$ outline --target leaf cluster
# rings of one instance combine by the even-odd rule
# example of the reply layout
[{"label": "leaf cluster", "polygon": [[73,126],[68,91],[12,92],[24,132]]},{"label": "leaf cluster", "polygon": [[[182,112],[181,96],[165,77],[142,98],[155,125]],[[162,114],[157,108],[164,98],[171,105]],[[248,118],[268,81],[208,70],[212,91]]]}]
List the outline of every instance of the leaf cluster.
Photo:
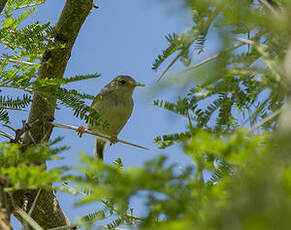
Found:
[{"label": "leaf cluster", "polygon": [[0,173],[8,178],[10,183],[10,187],[6,188],[5,187],[6,191],[12,191],[20,189],[27,189],[46,188],[50,189],[52,183],[62,181],[65,177],[61,174],[68,169],[62,168],[55,168],[47,171],[45,166],[40,163],[47,160],[56,160],[61,158],[56,155],[68,148],[66,147],[61,147],[55,148],[51,146],[60,141],[62,139],[58,139],[48,144],[40,144],[27,148],[25,152],[22,150],[20,145],[12,143],[0,143]]},{"label": "leaf cluster", "polygon": [[29,106],[32,101],[31,95],[34,93],[40,94],[45,99],[49,98],[53,96],[57,99],[59,105],[64,105],[73,110],[75,116],[85,120],[88,123],[94,123],[106,126],[108,125],[105,121],[101,121],[99,114],[85,103],[88,98],[90,100],[97,99],[93,96],[78,92],[73,89],[67,89],[67,84],[82,80],[95,78],[101,76],[97,74],[77,75],[73,77],[61,79],[43,79],[37,78],[37,72],[40,65],[39,63],[42,55],[48,51],[55,49],[61,49],[65,47],[54,42],[54,28],[50,26],[50,22],[43,24],[36,22],[26,25],[25,21],[30,15],[36,11],[36,6],[45,2],[37,0],[14,1],[10,0],[7,4],[5,9],[0,16],[1,21],[0,36],[0,44],[5,48],[6,52],[3,51],[0,55],[0,87],[14,89],[22,96],[14,97],[1,95],[0,102],[0,120],[4,122],[9,122],[9,110],[20,110]]},{"label": "leaf cluster", "polygon": [[[290,40],[290,31],[286,27],[289,16],[279,14],[289,10],[291,5],[283,1],[268,1],[272,8],[261,1],[213,1],[184,1],[192,15],[193,27],[185,33],[167,35],[168,46],[156,59],[153,65],[154,70],[161,68],[163,63],[173,57],[163,74],[178,60],[184,63],[185,69],[170,79],[172,83],[183,81],[189,90],[186,97],[178,97],[176,102],[155,99],[154,105],[182,116],[185,120],[186,131],[179,133],[166,134],[156,137],[155,141],[162,150],[179,142],[184,153],[192,157],[190,167],[182,168],[176,165],[168,165],[165,157],[160,157],[148,162],[140,169],[131,168],[127,169],[104,165],[99,162],[94,162],[86,156],[82,156],[82,161],[86,164],[82,170],[84,174],[77,181],[80,190],[85,184],[90,192],[78,203],[105,202],[105,210],[94,212],[87,220],[90,224],[88,228],[93,227],[92,222],[116,219],[111,228],[129,224],[138,229],[288,229],[291,210],[290,188],[290,145],[287,137],[276,136],[278,121],[276,117],[269,118],[270,114],[278,112],[289,99],[290,88],[286,74],[282,68],[285,56]],[[207,44],[208,35],[211,30],[217,32],[219,39],[215,40],[221,48],[217,54],[191,66],[192,53],[202,53]],[[145,208],[142,217],[132,216],[131,202],[137,197],[142,198]],[[260,121],[264,121],[254,136],[253,129],[249,130],[241,126],[252,128]],[[140,221],[129,223],[125,221],[124,216]]]}]

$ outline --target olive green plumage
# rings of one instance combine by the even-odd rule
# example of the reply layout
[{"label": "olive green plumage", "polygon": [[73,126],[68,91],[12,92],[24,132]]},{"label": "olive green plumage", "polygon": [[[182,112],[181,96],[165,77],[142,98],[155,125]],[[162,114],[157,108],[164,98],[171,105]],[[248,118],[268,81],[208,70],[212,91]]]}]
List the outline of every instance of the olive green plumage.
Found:
[{"label": "olive green plumage", "polygon": [[[92,103],[91,107],[97,111],[101,116],[102,119],[108,121],[109,125],[108,129],[101,126],[96,126],[88,124],[88,129],[90,130],[97,131],[110,136],[117,136],[128,120],[131,115],[134,103],[133,102],[132,96],[135,86],[141,85],[129,76],[119,76],[115,78],[100,91],[97,98]],[[96,142],[94,151],[94,155],[97,159],[104,160],[104,152],[106,145],[106,141],[96,138]]]}]

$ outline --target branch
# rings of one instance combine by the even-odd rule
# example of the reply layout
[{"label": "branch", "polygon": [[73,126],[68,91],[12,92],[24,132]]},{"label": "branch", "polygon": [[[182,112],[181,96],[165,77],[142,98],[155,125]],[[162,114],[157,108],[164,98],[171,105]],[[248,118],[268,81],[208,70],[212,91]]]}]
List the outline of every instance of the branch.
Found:
[{"label": "branch", "polygon": [[10,199],[8,198],[9,194],[5,192],[4,193],[4,189],[8,186],[9,186],[9,182],[8,178],[1,174],[0,175],[0,229],[3,230],[12,230],[12,228],[10,224],[10,218],[12,207],[11,202],[7,201]]},{"label": "branch", "polygon": [[21,61],[13,59],[9,59],[0,57],[0,60],[5,61],[11,62],[12,63],[23,64],[31,66],[37,65],[37,63],[28,62],[24,61]]},{"label": "branch", "polygon": [[[23,5],[15,7],[13,10],[24,9],[24,8],[33,7],[43,4],[45,1],[46,0],[42,0],[42,1],[31,4]],[[4,14],[2,12],[6,3],[8,0],[1,0],[0,7],[0,14]],[[1,5],[3,4],[4,6]]]},{"label": "branch", "polygon": [[[159,82],[162,78],[175,63],[185,52],[191,46],[193,42],[197,39],[198,33],[197,33],[194,38],[190,40],[187,44],[179,53],[167,67],[163,72],[159,78],[158,80]],[[205,27],[203,27],[203,31],[208,31],[209,28],[212,22],[219,13],[221,9],[221,7],[217,7],[212,15],[208,17],[207,21],[205,23]]]},{"label": "branch", "polygon": [[24,211],[20,208],[19,207],[15,207],[15,212],[21,216],[32,228],[33,226],[33,229],[38,230],[44,230],[39,224]]},{"label": "branch", "polygon": [[40,187],[36,196],[30,209],[28,213],[28,214],[30,217],[35,207],[37,201],[39,197],[41,190],[41,189]]},{"label": "branch", "polygon": [[252,127],[251,128],[249,132],[251,133],[255,130],[260,127],[264,124],[272,119],[278,115],[282,112],[282,108],[279,109],[262,120],[258,123]]},{"label": "branch", "polygon": [[32,4],[22,5],[15,8],[14,10],[22,9],[32,7],[34,7],[42,4],[46,1],[39,1],[41,2],[37,2]]},{"label": "branch", "polygon": [[48,229],[49,230],[68,230],[73,229],[71,230],[77,229],[78,225],[68,225],[70,226],[66,225],[64,226],[62,226],[54,228]]},{"label": "branch", "polygon": [[188,48],[189,50],[189,48],[196,38],[194,39],[193,39],[190,41],[188,43],[178,54],[167,67],[160,76],[158,80],[159,82],[163,77],[168,71],[175,63],[185,52]]},{"label": "branch", "polygon": [[[93,131],[86,129],[85,128],[84,133],[85,133],[89,134],[98,138],[103,139],[110,140],[111,137],[107,135],[94,131]],[[50,122],[50,124],[56,127],[62,128],[69,129],[73,130],[78,131],[79,128],[78,127],[62,124],[61,124],[54,122]],[[129,145],[146,150],[151,150],[147,148],[136,144],[134,144],[130,142],[118,139],[117,138],[117,142],[118,142]]]},{"label": "branch", "polygon": [[[233,37],[233,39],[241,42],[247,44],[254,46],[256,45],[256,44],[253,40],[249,39],[246,39],[237,37]],[[268,48],[266,45],[259,43],[257,45],[261,46],[263,48]]]},{"label": "branch", "polygon": [[[62,79],[76,39],[83,24],[92,9],[93,0],[67,0],[60,16],[54,30],[54,36],[51,42],[51,44],[61,48],[45,51],[43,55],[37,77],[39,79]],[[28,122],[29,123],[33,121],[38,120],[37,124],[32,125],[30,132],[31,135],[25,133],[23,141],[24,145],[28,147],[34,144],[30,136],[32,136],[36,144],[49,140],[53,127],[49,122],[53,120],[56,106],[56,96],[52,95],[45,98],[38,92],[34,92],[33,101],[31,105]],[[39,198],[31,217],[44,229],[49,229],[64,226],[70,226],[71,224],[61,208],[57,200],[55,191],[51,190],[42,190]],[[25,190],[23,191],[15,191],[13,194],[15,202],[20,208],[24,198],[24,194],[31,196],[33,201],[35,198],[38,190]],[[40,162],[45,165],[45,161]]]},{"label": "branch", "polygon": [[[267,1],[265,0],[260,0],[258,1],[262,3],[262,4],[266,6],[266,8],[268,8],[275,16],[279,17],[280,16],[276,9]],[[272,4],[277,4],[275,3],[274,3]]]},{"label": "branch", "polygon": [[38,122],[38,120],[28,123],[24,122],[26,121],[24,119],[22,122],[22,128],[18,129],[14,129],[14,128],[6,124],[4,124],[2,125],[10,129],[15,133],[15,137],[10,138],[11,136],[3,131],[2,132],[3,136],[5,136],[11,139],[11,143],[16,143],[23,144],[21,136],[27,133],[27,134],[30,138],[33,143],[35,143],[34,139],[31,134],[30,131],[32,125]]},{"label": "branch", "polygon": [[2,12],[5,7],[6,4],[8,0],[1,0],[0,3],[0,14]]},{"label": "branch", "polygon": [[[189,68],[182,71],[182,73],[184,73],[192,71],[203,65],[208,63],[220,57],[220,56],[222,52],[219,53],[211,57],[207,58],[203,60],[199,63],[198,63],[193,66],[189,67]],[[225,49],[223,52],[230,52],[248,43],[244,42],[240,41],[241,42],[231,47]],[[263,35],[265,33],[258,33],[252,38],[250,39],[254,40]]]},{"label": "branch", "polygon": [[25,111],[27,110],[23,110],[18,108],[14,108],[6,106],[0,105],[0,109],[14,110],[17,111]]},{"label": "branch", "polygon": [[[66,183],[62,183],[62,185],[68,189],[70,189],[68,190],[73,192],[71,193],[77,193],[87,198],[90,196],[88,195],[87,194],[80,191],[74,187],[71,186]],[[143,221],[146,219],[141,217],[140,217],[129,214],[124,214],[124,216],[126,216],[130,218],[136,220]],[[107,204],[105,200],[101,200],[100,202],[104,204],[106,206],[111,209],[115,212],[118,213],[118,210],[113,207],[110,206],[110,208]]]},{"label": "branch", "polygon": [[0,130],[0,135],[1,135],[11,140],[11,141],[14,140],[14,137],[2,130]]}]

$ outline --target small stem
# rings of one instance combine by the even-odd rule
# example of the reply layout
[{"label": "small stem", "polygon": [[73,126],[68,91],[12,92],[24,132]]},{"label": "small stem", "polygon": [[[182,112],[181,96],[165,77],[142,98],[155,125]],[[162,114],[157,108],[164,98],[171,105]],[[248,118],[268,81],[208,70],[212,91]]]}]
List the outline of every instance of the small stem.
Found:
[{"label": "small stem", "polygon": [[73,229],[77,229],[78,225],[68,225],[70,226],[66,225],[64,226],[62,226],[54,228],[48,229],[49,230],[66,230]]},{"label": "small stem", "polygon": [[0,14],[2,12],[8,0],[1,0],[0,5]]},{"label": "small stem", "polygon": [[41,190],[41,189],[40,187],[36,196],[30,209],[28,213],[29,216],[31,216],[32,212],[35,207],[37,201],[39,197]]},{"label": "small stem", "polygon": [[[110,140],[111,137],[107,135],[94,131],[93,131],[86,129],[83,132],[94,136],[98,138],[103,139]],[[54,122],[50,122],[50,124],[56,127],[69,129],[73,130],[78,131],[78,127],[73,126],[69,125],[61,124]],[[150,150],[148,148],[129,142],[123,140],[117,139],[117,142],[123,143],[129,145],[146,150]]]},{"label": "small stem", "polygon": [[23,219],[25,221],[34,229],[37,230],[44,230],[39,224],[24,211],[20,208],[19,207],[15,207],[15,212],[20,215]]},{"label": "small stem", "polygon": [[28,61],[23,61],[12,59],[8,59],[0,57],[0,60],[5,61],[12,62],[10,63],[25,64],[30,66],[34,66],[38,64],[37,63],[27,62]]},{"label": "small stem", "polygon": [[280,16],[277,11],[275,8],[274,10],[274,8],[270,3],[265,0],[259,0],[259,2],[260,2],[268,8],[275,16],[279,17]]},{"label": "small stem", "polygon": [[282,112],[282,108],[279,109],[262,120],[251,128],[249,132],[251,133],[255,130],[260,127],[264,124],[272,119],[278,115]]},{"label": "small stem", "polygon": [[[219,53],[215,55],[205,59],[198,63],[193,66],[189,67],[189,68],[182,71],[181,73],[185,73],[190,71],[194,71],[193,70],[198,68],[199,67],[212,61],[220,57],[221,53]],[[227,48],[222,52],[230,52],[246,44],[246,43],[241,41],[241,42],[231,47]],[[259,33],[255,35],[252,39],[255,39],[263,35],[265,33]]]},{"label": "small stem", "polygon": [[189,125],[189,128],[192,129],[193,128],[191,118],[189,113],[189,109],[187,112],[187,117]]},{"label": "small stem", "polygon": [[[66,187],[70,190],[72,190],[77,193],[78,193],[83,196],[85,197],[89,197],[90,196],[86,194],[82,192],[81,192],[75,188],[71,186],[66,183],[62,183],[62,185]],[[124,215],[135,220],[137,220],[144,221],[145,219],[141,217],[136,216],[129,214],[122,214]],[[100,202],[103,203],[103,204],[111,209],[119,215],[118,212],[118,210],[113,207],[110,206],[110,208],[107,204],[105,200],[101,200]]]},{"label": "small stem", "polygon": [[1,135],[11,140],[14,140],[14,137],[7,133],[2,130],[0,130],[0,135]]}]

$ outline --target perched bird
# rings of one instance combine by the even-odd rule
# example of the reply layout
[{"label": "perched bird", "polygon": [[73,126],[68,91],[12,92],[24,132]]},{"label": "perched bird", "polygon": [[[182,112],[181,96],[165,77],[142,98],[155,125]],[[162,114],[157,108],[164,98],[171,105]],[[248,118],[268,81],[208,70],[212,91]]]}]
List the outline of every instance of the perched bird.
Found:
[{"label": "perched bird", "polygon": [[[110,127],[103,128],[100,124],[100,126],[90,124],[86,124],[89,130],[95,131],[111,136],[110,143],[116,143],[117,139],[117,136],[128,120],[131,115],[134,103],[132,97],[133,92],[136,86],[143,86],[145,85],[136,82],[132,77],[122,75],[115,78],[100,91],[95,100],[94,99],[90,107],[94,109],[101,115],[101,119],[108,121]],[[104,160],[104,153],[106,145],[106,141],[96,138],[95,146],[94,151],[94,157],[100,160]],[[82,134],[82,129],[83,127],[79,127],[78,132],[81,137]]]}]

